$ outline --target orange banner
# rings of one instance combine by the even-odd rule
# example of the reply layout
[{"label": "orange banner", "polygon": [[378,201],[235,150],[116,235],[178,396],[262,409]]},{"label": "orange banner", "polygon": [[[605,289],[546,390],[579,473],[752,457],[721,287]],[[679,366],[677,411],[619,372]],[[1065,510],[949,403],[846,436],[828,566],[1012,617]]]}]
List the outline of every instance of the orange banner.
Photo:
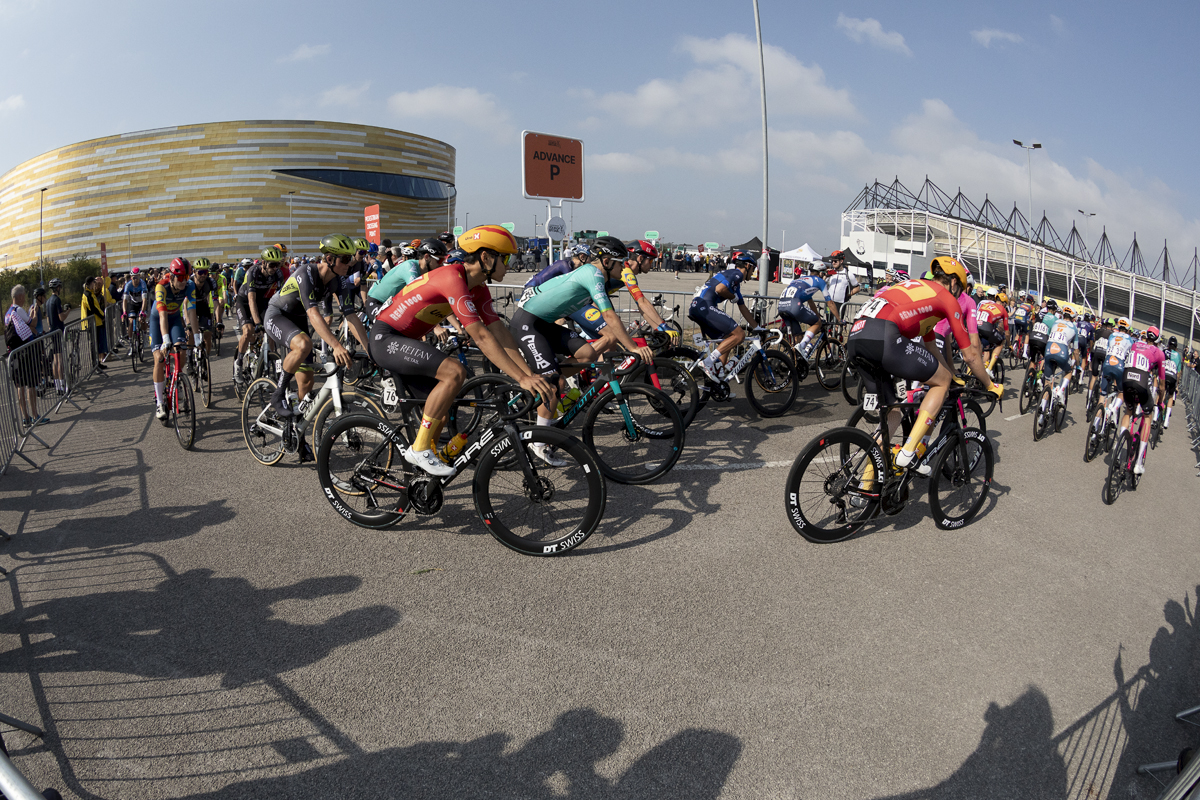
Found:
[{"label": "orange banner", "polygon": [[380,205],[373,205],[364,208],[365,237],[368,241],[377,245],[382,243],[380,224]]}]

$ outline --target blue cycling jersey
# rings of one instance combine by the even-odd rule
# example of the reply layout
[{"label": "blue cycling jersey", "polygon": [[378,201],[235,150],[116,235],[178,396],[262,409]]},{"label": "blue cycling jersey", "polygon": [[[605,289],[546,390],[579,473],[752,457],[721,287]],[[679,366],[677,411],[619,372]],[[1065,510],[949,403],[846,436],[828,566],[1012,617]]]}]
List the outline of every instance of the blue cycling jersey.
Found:
[{"label": "blue cycling jersey", "polygon": [[717,287],[723,285],[733,292],[736,300],[739,304],[744,302],[740,290],[740,286],[746,277],[741,269],[731,268],[714,275],[709,279],[697,294],[696,298],[713,305],[723,301],[716,293]]},{"label": "blue cycling jersey", "polygon": [[781,300],[794,298],[801,302],[806,302],[819,292],[824,293],[828,290],[826,282],[822,277],[812,276],[805,276],[789,283],[780,296]]},{"label": "blue cycling jersey", "polygon": [[527,281],[524,288],[529,288],[538,286],[553,278],[570,273],[575,267],[574,263],[569,259],[555,261],[547,267],[538,272]]}]

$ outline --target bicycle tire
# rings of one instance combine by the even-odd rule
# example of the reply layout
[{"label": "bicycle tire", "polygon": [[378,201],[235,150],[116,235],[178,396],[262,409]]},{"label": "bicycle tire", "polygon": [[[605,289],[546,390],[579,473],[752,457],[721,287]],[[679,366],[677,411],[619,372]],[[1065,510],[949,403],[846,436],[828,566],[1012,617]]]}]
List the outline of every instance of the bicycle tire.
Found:
[{"label": "bicycle tire", "polygon": [[199,362],[197,366],[200,379],[202,386],[202,393],[203,403],[205,408],[211,408],[212,404],[212,382],[211,363],[206,352],[201,351]]},{"label": "bicycle tire", "polygon": [[375,399],[366,394],[356,390],[343,387],[340,390],[342,410],[338,412],[332,396],[326,399],[313,419],[311,438],[312,442],[319,442],[329,424],[331,419],[335,420],[343,416],[351,414],[358,414],[372,416],[386,420],[387,415]]},{"label": "bicycle tire", "polygon": [[136,373],[139,361],[139,353],[137,345],[131,341],[130,365],[132,373]]},{"label": "bicycle tire", "polygon": [[840,379],[842,396],[848,404],[852,406],[861,405],[861,376],[856,368],[852,366],[847,359],[843,365],[841,380]]},{"label": "bicycle tire", "polygon": [[1028,413],[1033,400],[1033,396],[1036,391],[1036,380],[1032,364],[1027,369],[1022,383],[1018,401],[1018,410],[1021,415]]},{"label": "bicycle tire", "polygon": [[1127,452],[1130,447],[1131,439],[1128,431],[1123,429],[1118,434],[1111,453],[1109,469],[1102,492],[1103,502],[1107,505],[1113,505],[1124,487],[1127,469]]},{"label": "bicycle tire", "polygon": [[710,397],[706,388],[707,378],[697,364],[705,356],[702,352],[692,347],[685,345],[676,345],[661,352],[656,358],[661,357],[668,358],[679,364],[681,368],[690,373],[697,387],[696,415],[704,407]]},{"label": "bicycle tire", "polygon": [[995,365],[995,374],[993,381],[1001,385],[1005,384],[1006,371],[1004,363],[1002,358],[997,358]]},{"label": "bicycle tire", "polygon": [[620,395],[608,390],[592,401],[586,411],[582,428],[583,441],[594,454],[598,465],[605,478],[627,485],[639,485],[651,483],[669,472],[682,454],[685,438],[685,427],[678,409],[666,394],[646,385],[635,383],[622,387]]},{"label": "bicycle tire", "polygon": [[792,408],[799,391],[799,381],[793,360],[783,351],[776,349],[766,349],[756,354],[748,366],[748,374],[744,381],[746,397],[750,404],[762,417],[771,418],[782,416]]},{"label": "bicycle tire", "polygon": [[[394,526],[402,520],[409,508],[407,487],[418,472],[402,458],[408,442],[401,432],[385,421],[372,415],[350,414],[332,420],[318,444],[316,456],[316,471],[323,494],[336,513],[357,526],[376,530]],[[380,497],[386,494],[387,500],[380,506]]]},{"label": "bicycle tire", "polygon": [[[602,521],[607,499],[607,488],[598,460],[582,442],[555,428],[536,426],[517,429],[517,441],[510,435],[504,435],[487,449],[476,466],[473,490],[476,511],[490,534],[506,547],[526,555],[537,556],[558,555],[579,546],[591,536]],[[537,443],[552,446],[569,464],[564,467],[548,467],[533,455],[528,446]],[[517,447],[522,448],[533,481],[519,463],[522,457]]]},{"label": "bicycle tire", "polygon": [[[480,408],[476,403],[506,403],[520,396],[520,387],[505,375],[497,373],[487,373],[468,378],[464,383],[448,413],[445,430],[452,435],[456,434],[471,435],[483,427],[496,421],[498,417],[498,411],[491,408]],[[534,424],[532,410],[526,421],[530,424]]]},{"label": "bicycle tire", "polygon": [[[260,463],[268,466],[273,465],[283,458],[285,451],[283,437],[258,427],[257,423],[277,385],[272,378],[263,377],[252,382],[246,389],[242,403],[241,424],[244,440],[252,456]],[[271,422],[282,425],[273,412],[267,411],[267,417]]]},{"label": "bicycle tire", "polygon": [[1033,418],[1033,434],[1035,442],[1041,440],[1047,433],[1052,421],[1053,406],[1051,389],[1047,388],[1042,391],[1037,405],[1030,408]]},{"label": "bicycle tire", "polygon": [[1161,417],[1152,423],[1151,434],[1150,449],[1154,451],[1157,447],[1161,438],[1162,426]]},{"label": "bicycle tire", "polygon": [[1102,448],[1104,439],[1104,409],[1097,404],[1088,423],[1088,430],[1086,434],[1083,461],[1089,464],[1099,453]]},{"label": "bicycle tire", "polygon": [[[959,529],[969,523],[976,515],[986,501],[994,470],[994,454],[991,442],[984,431],[977,428],[966,428],[961,431],[962,437],[943,449],[930,476],[929,493],[931,512],[938,528],[945,530]],[[977,475],[979,480],[977,495],[973,499],[969,499],[975,492],[969,486],[964,493],[967,499],[960,513],[949,513],[947,507],[948,496],[970,483],[973,487]],[[983,469],[980,474],[979,467],[982,459]],[[964,459],[963,448],[966,452]]]},{"label": "bicycle tire", "polygon": [[[622,385],[631,381],[639,381],[667,394],[677,406],[687,428],[697,415],[700,390],[693,375],[683,366],[672,359],[656,358],[653,366],[641,364],[626,381],[622,381]],[[658,385],[653,383],[656,377]]]},{"label": "bicycle tire", "polygon": [[196,413],[195,400],[190,383],[186,380],[175,380],[174,385],[174,396],[171,410],[175,432],[181,447],[186,451],[191,449],[195,442],[196,426]]},{"label": "bicycle tire", "polygon": [[[811,440],[799,453],[793,463],[784,488],[785,512],[792,527],[805,539],[814,543],[831,543],[841,541],[857,533],[865,523],[875,516],[879,503],[878,496],[872,497],[857,493],[868,458],[874,467],[877,483],[888,470],[882,450],[870,435],[855,428],[843,427],[830,430]],[[847,498],[861,497],[864,505],[856,507]],[[829,463],[837,464],[832,471],[822,471]]]},{"label": "bicycle tire", "polygon": [[846,361],[844,347],[835,340],[827,339],[822,345],[816,357],[815,365],[818,383],[829,392],[841,387],[843,368]]}]

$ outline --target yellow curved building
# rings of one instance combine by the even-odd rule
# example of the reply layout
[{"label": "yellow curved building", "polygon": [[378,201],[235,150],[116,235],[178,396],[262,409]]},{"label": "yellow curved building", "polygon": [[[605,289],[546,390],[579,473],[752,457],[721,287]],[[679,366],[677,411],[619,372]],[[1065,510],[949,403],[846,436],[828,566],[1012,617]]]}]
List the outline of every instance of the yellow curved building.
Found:
[{"label": "yellow curved building", "polygon": [[60,261],[79,253],[98,257],[101,242],[106,242],[109,268],[161,266],[177,255],[223,262],[257,256],[263,247],[281,241],[295,253],[315,253],[318,240],[330,232],[364,236],[364,207],[379,204],[382,237],[398,241],[448,230],[454,214],[455,149],[429,137],[384,128],[323,121],[238,121],[170,127],[100,138],[52,150],[19,165],[0,176],[0,266],[25,267],[38,260],[40,243],[46,257]]}]

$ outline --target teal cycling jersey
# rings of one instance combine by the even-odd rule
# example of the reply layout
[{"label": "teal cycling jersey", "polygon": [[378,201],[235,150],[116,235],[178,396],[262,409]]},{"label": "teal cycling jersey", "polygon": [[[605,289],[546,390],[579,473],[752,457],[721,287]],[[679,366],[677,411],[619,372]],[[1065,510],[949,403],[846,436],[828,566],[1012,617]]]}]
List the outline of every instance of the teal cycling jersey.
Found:
[{"label": "teal cycling jersey", "polygon": [[382,303],[386,303],[405,286],[420,277],[419,262],[413,258],[396,265],[368,291],[368,297]]},{"label": "teal cycling jersey", "polygon": [[[608,284],[599,268],[592,264],[585,264],[567,274],[556,277],[526,291],[517,306],[538,318],[551,322],[593,304],[602,312],[613,309],[607,290]],[[617,288],[622,284],[618,279]]]},{"label": "teal cycling jersey", "polygon": [[1170,378],[1176,378],[1182,367],[1182,354],[1177,350],[1170,350],[1165,352],[1166,358],[1164,365],[1166,376]]}]

